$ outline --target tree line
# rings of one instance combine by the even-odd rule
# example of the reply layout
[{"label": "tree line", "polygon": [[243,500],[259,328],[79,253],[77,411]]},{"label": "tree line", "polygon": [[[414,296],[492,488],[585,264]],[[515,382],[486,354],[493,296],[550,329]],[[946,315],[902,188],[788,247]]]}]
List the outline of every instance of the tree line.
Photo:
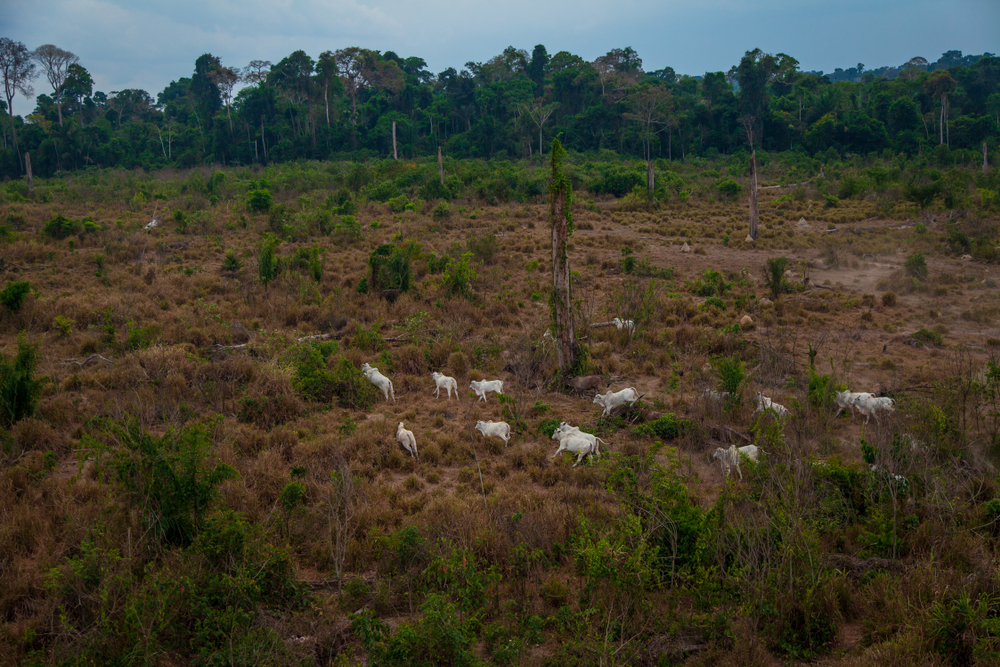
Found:
[{"label": "tree line", "polygon": [[[916,57],[900,67],[866,71],[863,64],[830,75],[802,71],[795,57],[749,50],[728,72],[708,72],[701,76],[678,75],[671,67],[648,71],[633,48],[615,48],[591,62],[563,50],[551,56],[542,44],[530,51],[509,47],[492,59],[432,74],[423,59],[356,47],[323,52],[315,59],[299,49],[277,63],[255,59],[244,67],[229,67],[211,53],[197,58],[192,75],[173,81],[154,97],[145,90],[96,91],[92,76],[75,55],[52,44],[29,50],[23,43],[0,37],[0,64],[5,100],[0,102],[0,177],[19,178],[25,173],[25,153],[29,153],[34,173],[42,176],[91,167],[152,169],[206,164],[245,165],[311,159],[421,158],[443,153],[455,158],[526,159],[544,152],[548,140],[557,136],[568,150],[617,157],[682,160],[689,156],[710,157],[748,150],[793,151],[830,158],[847,154],[916,154],[943,146],[974,151],[1000,137],[1000,60],[993,55],[965,56],[950,50],[935,64]],[[40,77],[48,82],[48,92],[37,94],[35,110],[25,118],[9,114],[15,95],[31,96]]]}]

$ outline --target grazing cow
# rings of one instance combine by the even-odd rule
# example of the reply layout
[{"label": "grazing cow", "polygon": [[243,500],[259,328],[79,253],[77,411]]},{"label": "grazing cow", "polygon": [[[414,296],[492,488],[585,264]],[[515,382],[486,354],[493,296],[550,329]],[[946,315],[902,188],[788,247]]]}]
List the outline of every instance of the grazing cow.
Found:
[{"label": "grazing cow", "polygon": [[706,389],[702,394],[703,397],[714,403],[721,405],[731,398],[732,394],[726,391],[717,391],[710,389]]},{"label": "grazing cow", "polygon": [[786,417],[790,414],[789,410],[784,406],[773,401],[768,397],[764,396],[760,391],[754,396],[755,408],[755,412],[762,412],[769,409],[774,411],[778,417]]},{"label": "grazing cow", "polygon": [[728,448],[717,448],[713,454],[713,458],[719,460],[725,475],[728,479],[730,469],[735,466],[742,481],[742,473],[740,467],[740,455],[745,456],[749,459],[756,462],[761,451],[756,445],[749,445],[738,448],[733,444]]},{"label": "grazing cow", "polygon": [[618,330],[626,329],[630,334],[635,334],[635,325],[634,320],[628,319],[622,319],[616,317],[611,321]]},{"label": "grazing cow", "polygon": [[486,401],[486,394],[490,392],[494,392],[498,394],[503,394],[503,381],[499,380],[488,381],[484,380],[482,381],[472,381],[470,384],[470,389],[472,389],[479,398],[479,400]]},{"label": "grazing cow", "polygon": [[891,397],[879,397],[868,394],[860,396],[854,400],[853,404],[866,418],[865,423],[867,424],[871,416],[875,416],[878,423],[880,412],[893,413],[895,402]]},{"label": "grazing cow", "polygon": [[452,390],[455,391],[456,398],[458,398],[457,385],[457,381],[452,377],[446,376],[439,372],[431,373],[436,385],[436,389],[434,393],[435,397],[439,399],[439,393],[441,388],[446,388],[448,400],[450,399]]},{"label": "grazing cow", "polygon": [[397,429],[396,438],[399,443],[411,454],[411,456],[419,460],[416,441],[413,432],[404,428],[404,422],[399,422]]},{"label": "grazing cow", "polygon": [[602,416],[608,415],[613,410],[627,403],[638,400],[638,394],[636,388],[628,388],[615,392],[609,391],[605,394],[597,394],[592,402],[604,406],[604,411]]},{"label": "grazing cow", "polygon": [[601,455],[599,449],[601,444],[609,445],[605,441],[594,435],[581,431],[579,427],[572,426],[567,422],[562,422],[558,428],[553,432],[552,439],[560,440],[565,437],[570,436],[577,436],[591,441],[594,445],[594,454],[598,456]]},{"label": "grazing cow", "polygon": [[569,434],[562,437],[559,441],[559,447],[555,453],[551,457],[553,460],[561,452],[566,451],[578,455],[576,462],[572,467],[576,467],[582,460],[584,456],[594,455],[598,455],[596,444],[590,440],[583,437]]},{"label": "grazing cow", "polygon": [[478,421],[475,427],[475,429],[480,431],[484,437],[490,437],[492,436],[501,438],[507,447],[510,437],[510,426],[506,422]]},{"label": "grazing cow", "polygon": [[566,386],[571,387],[578,395],[588,391],[594,391],[598,390],[603,382],[602,376],[598,375],[592,375],[590,376],[581,376],[568,379],[565,382]]},{"label": "grazing cow", "polygon": [[392,383],[388,378],[380,373],[377,367],[372,367],[366,362],[361,369],[366,378],[374,385],[383,392],[385,398],[388,402],[390,395],[395,403],[394,391]]},{"label": "grazing cow", "polygon": [[835,398],[838,408],[835,418],[845,409],[849,409],[853,420],[854,417],[854,403],[859,397],[872,396],[872,394],[857,392],[844,391],[835,393]]}]

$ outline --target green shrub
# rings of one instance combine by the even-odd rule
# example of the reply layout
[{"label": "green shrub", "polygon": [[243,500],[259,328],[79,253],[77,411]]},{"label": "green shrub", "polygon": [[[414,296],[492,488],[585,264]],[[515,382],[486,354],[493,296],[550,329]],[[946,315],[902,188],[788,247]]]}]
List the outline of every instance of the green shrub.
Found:
[{"label": "green shrub", "polygon": [[43,235],[61,240],[66,238],[71,235],[80,233],[82,226],[80,222],[73,219],[67,218],[61,214],[57,214],[55,218],[46,223],[43,228]]},{"label": "green shrub", "polygon": [[734,198],[741,194],[743,188],[740,184],[731,179],[722,179],[724,180],[717,181],[715,185],[720,194],[727,198]]},{"label": "green shrub", "polygon": [[443,201],[434,206],[432,212],[432,216],[437,219],[447,218],[450,214],[450,206],[448,202]]},{"label": "green shrub", "polygon": [[370,268],[369,288],[378,291],[392,289],[403,291],[409,290],[411,279],[410,258],[407,253],[394,244],[382,244],[369,255],[368,263]]},{"label": "green shrub", "polygon": [[0,293],[0,302],[6,310],[12,313],[18,312],[21,308],[27,297],[30,292],[30,283],[27,281],[19,281],[15,282],[8,282]]},{"label": "green shrub", "polygon": [[279,268],[279,264],[276,255],[276,250],[282,241],[278,238],[269,234],[261,241],[259,248],[258,263],[258,274],[262,283],[266,286],[276,278]]},{"label": "green shrub", "polygon": [[472,253],[464,253],[459,261],[449,264],[444,273],[444,285],[449,295],[460,295],[468,298],[472,298],[472,283],[478,278],[478,274],[471,265]]},{"label": "green shrub", "polygon": [[252,211],[260,213],[270,211],[273,204],[273,198],[271,192],[265,188],[259,188],[250,190],[247,197],[247,205]]},{"label": "green shrub", "polygon": [[22,332],[17,339],[17,352],[10,362],[4,355],[0,354],[0,425],[8,427],[21,420],[34,414],[42,388],[42,382],[33,378],[37,362],[37,346],[28,343],[26,333]]},{"label": "green shrub", "polygon": [[217,494],[216,488],[221,482],[238,477],[236,470],[223,463],[214,463],[212,456],[212,437],[207,429],[202,425],[170,430],[159,439],[147,433],[137,421],[117,422],[108,419],[99,422],[100,434],[117,446],[111,466],[131,506],[142,508],[146,526],[156,541],[165,546],[187,546],[197,535],[213,499]]},{"label": "green shrub", "polygon": [[928,275],[928,269],[924,255],[918,252],[912,255],[908,256],[904,263],[904,267],[907,274],[922,280],[926,280]]},{"label": "green shrub", "polygon": [[710,306],[713,306],[723,311],[727,309],[726,305],[724,301],[718,297],[712,296],[706,298],[706,299],[702,306],[702,309],[706,309]]},{"label": "green shrub", "polygon": [[941,334],[935,331],[924,328],[921,328],[912,334],[912,338],[926,345],[932,345],[936,347],[943,347],[943,339]]},{"label": "green shrub", "polygon": [[481,235],[474,234],[468,239],[467,244],[468,249],[475,257],[479,261],[486,264],[491,263],[497,250],[497,237],[491,232],[487,232]]},{"label": "green shrub", "polygon": [[130,321],[127,326],[127,335],[125,345],[126,350],[133,351],[146,348],[150,346],[158,335],[160,330],[159,325],[152,325],[145,327],[141,327],[135,326],[135,323]]},{"label": "green shrub", "polygon": [[674,413],[668,413],[653,421],[634,427],[631,432],[635,435],[658,438],[665,441],[674,439],[680,435],[689,424],[686,420],[678,419]]},{"label": "green shrub", "polygon": [[343,239],[347,242],[359,241],[362,237],[362,229],[355,216],[351,215],[342,215],[341,218],[340,228],[342,232]]},{"label": "green shrub", "polygon": [[718,389],[723,392],[728,392],[732,400],[739,396],[740,390],[746,378],[744,367],[744,363],[737,354],[729,356],[716,356],[711,359],[711,365],[716,370],[719,375]]},{"label": "green shrub", "polygon": [[75,323],[75,320],[57,314],[53,321],[53,328],[56,329],[61,337],[65,337],[70,334]]},{"label": "green shrub", "polygon": [[221,270],[235,273],[239,271],[241,267],[241,263],[234,249],[228,249],[225,253],[222,265]]},{"label": "green shrub", "polygon": [[784,257],[766,259],[764,271],[765,284],[771,292],[773,298],[777,299],[787,288],[784,276],[788,260]]}]

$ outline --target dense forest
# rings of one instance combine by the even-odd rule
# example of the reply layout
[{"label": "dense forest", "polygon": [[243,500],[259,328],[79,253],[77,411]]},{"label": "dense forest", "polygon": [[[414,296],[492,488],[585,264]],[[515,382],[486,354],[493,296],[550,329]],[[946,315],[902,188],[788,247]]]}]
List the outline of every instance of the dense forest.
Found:
[{"label": "dense forest", "polygon": [[[934,63],[915,57],[902,66],[865,71],[864,64],[827,75],[801,71],[795,57],[752,50],[727,72],[709,72],[697,77],[677,74],[669,67],[648,72],[633,48],[617,48],[591,62],[565,51],[550,55],[542,44],[530,51],[510,47],[490,60],[432,74],[423,59],[354,47],[320,53],[316,59],[299,50],[276,63],[257,60],[242,68],[228,66],[209,53],[197,58],[192,75],[173,81],[154,97],[146,90],[95,91],[92,76],[75,55],[50,44],[31,51],[23,44],[3,37],[0,48],[7,103],[2,103],[0,174],[13,179],[25,173],[23,153],[30,153],[34,173],[43,176],[90,167],[151,169],[216,164],[235,166],[307,159],[430,158],[441,148],[447,158],[527,159],[557,135],[570,152],[604,153],[606,159],[637,157],[672,160],[732,154],[752,147],[769,151],[793,150],[827,159],[848,154],[918,154],[944,144],[950,149],[975,150],[1000,134],[1000,61],[991,54],[970,57],[951,50]],[[15,95],[28,93],[33,86],[39,88],[34,112],[24,119],[5,114]]]}]

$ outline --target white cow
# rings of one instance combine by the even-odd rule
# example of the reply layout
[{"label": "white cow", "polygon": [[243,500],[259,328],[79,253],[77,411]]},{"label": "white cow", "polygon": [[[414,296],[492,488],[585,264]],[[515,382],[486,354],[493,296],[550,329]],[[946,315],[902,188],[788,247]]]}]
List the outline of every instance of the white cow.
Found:
[{"label": "white cow", "polygon": [[853,420],[854,417],[854,402],[860,397],[872,396],[874,395],[862,392],[852,392],[848,391],[838,392],[835,394],[835,398],[838,408],[835,418],[845,409],[849,409]]},{"label": "white cow", "polygon": [[611,321],[618,330],[625,329],[630,333],[635,333],[635,325],[634,320],[628,319],[621,319],[616,317]]},{"label": "white cow", "polygon": [[374,385],[383,392],[385,398],[388,402],[390,395],[395,403],[394,389],[391,381],[379,372],[377,367],[372,367],[366,362],[361,369],[366,378]]},{"label": "white cow", "polygon": [[396,438],[399,443],[410,453],[412,457],[419,459],[415,437],[412,431],[405,429],[403,422],[399,422],[397,429]]},{"label": "white cow", "polygon": [[597,445],[590,440],[577,435],[567,434],[559,440],[559,447],[551,458],[554,459],[560,452],[567,451],[573,454],[577,454],[577,461],[572,467],[576,467],[582,460],[584,456],[593,455],[598,456]]},{"label": "white cow", "polygon": [[475,427],[475,429],[480,431],[484,437],[490,437],[492,436],[501,438],[507,447],[510,437],[510,426],[506,422],[478,421]]},{"label": "white cow", "polygon": [[762,412],[769,409],[774,411],[779,417],[787,417],[790,413],[786,407],[773,401],[768,397],[764,396],[760,391],[754,396],[755,412]]},{"label": "white cow", "polygon": [[488,381],[484,380],[480,381],[471,381],[470,387],[480,399],[478,400],[486,401],[486,394],[490,392],[494,392],[498,394],[503,394],[503,381],[499,380]]},{"label": "white cow", "polygon": [[609,444],[593,434],[582,432],[578,426],[572,426],[567,422],[562,422],[558,428],[553,432],[552,439],[559,440],[568,436],[577,436],[591,441],[594,445],[594,454],[600,456],[599,448],[601,444]]},{"label": "white cow", "polygon": [[638,394],[636,389],[633,387],[614,392],[609,390],[606,394],[596,394],[593,403],[604,406],[603,416],[610,414],[612,410],[618,408],[626,403],[638,400]]},{"label": "white cow", "polygon": [[439,372],[434,372],[432,375],[436,385],[435,396],[437,399],[439,396],[440,389],[445,388],[447,392],[448,399],[450,399],[452,390],[455,391],[456,398],[458,398],[457,385],[457,381],[452,377],[446,376]]},{"label": "white cow", "polygon": [[731,398],[732,394],[726,391],[717,391],[710,389],[706,389],[702,394],[702,396],[710,401],[721,405],[723,403]]},{"label": "white cow", "polygon": [[734,444],[727,448],[717,448],[712,457],[719,460],[727,479],[731,468],[735,466],[742,481],[742,473],[740,467],[740,456],[744,456],[753,461],[757,461],[762,450],[753,444],[738,448]]},{"label": "white cow", "polygon": [[895,402],[891,397],[879,397],[869,394],[857,397],[852,404],[866,417],[865,423],[867,424],[871,416],[875,416],[878,422],[880,412],[893,413]]}]

